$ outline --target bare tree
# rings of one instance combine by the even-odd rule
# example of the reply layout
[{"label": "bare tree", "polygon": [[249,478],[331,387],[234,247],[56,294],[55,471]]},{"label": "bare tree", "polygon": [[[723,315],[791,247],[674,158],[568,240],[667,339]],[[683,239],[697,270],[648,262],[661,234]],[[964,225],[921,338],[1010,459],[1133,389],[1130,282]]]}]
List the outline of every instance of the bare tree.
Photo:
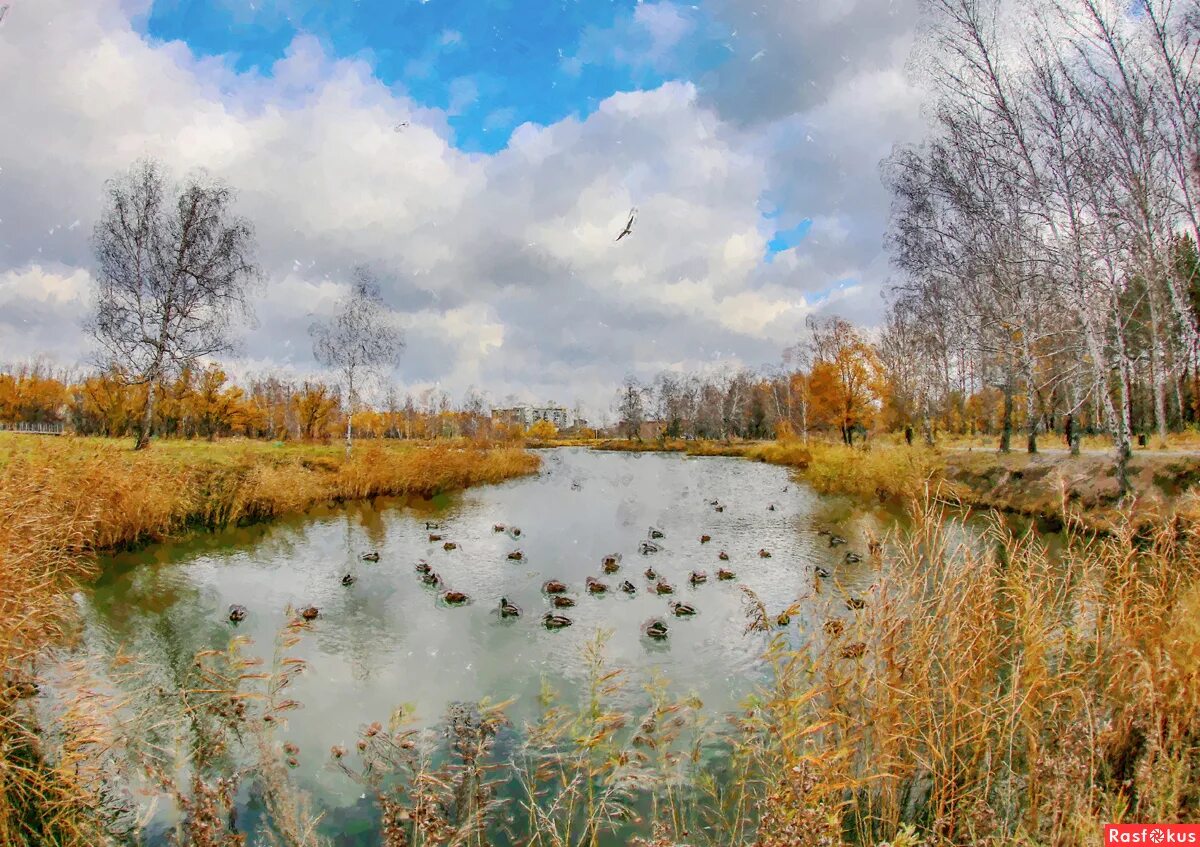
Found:
[{"label": "bare tree", "polygon": [[309,330],[313,343],[314,356],[320,364],[336,371],[342,387],[346,416],[346,446],[348,451],[352,446],[352,419],[362,388],[368,380],[395,366],[404,347],[403,334],[396,321],[394,311],[383,301],[378,283],[367,268],[361,266],[355,269],[350,292],[339,304],[336,313],[327,321],[313,323]]},{"label": "bare tree", "polygon": [[99,345],[104,365],[114,365],[131,383],[147,386],[135,448],[144,448],[152,436],[157,389],[166,377],[205,358],[231,349],[234,323],[251,314],[247,298],[249,288],[260,276],[253,259],[254,239],[250,222],[232,213],[234,194],[230,188],[199,171],[187,177],[181,186],[172,184],[163,166],[148,158],[106,184],[107,205],[92,235],[98,268],[94,310],[85,327]]}]

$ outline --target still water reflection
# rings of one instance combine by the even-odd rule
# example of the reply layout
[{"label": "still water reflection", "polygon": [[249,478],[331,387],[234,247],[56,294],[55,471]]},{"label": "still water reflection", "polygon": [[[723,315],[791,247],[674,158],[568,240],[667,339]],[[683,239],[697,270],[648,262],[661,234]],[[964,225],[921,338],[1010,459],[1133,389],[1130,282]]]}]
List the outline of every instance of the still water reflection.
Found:
[{"label": "still water reflection", "polygon": [[[731,708],[760,682],[763,635],[744,635],[747,621],[741,584],[757,592],[773,615],[807,595],[791,629],[797,639],[831,615],[846,615],[844,597],[863,595],[877,576],[866,554],[865,533],[887,518],[817,494],[789,479],[787,469],[735,459],[562,450],[544,452],[541,474],[431,502],[357,504],[266,525],[206,535],[110,559],[103,577],[84,598],[88,648],[102,655],[120,650],[143,657],[164,686],[178,686],[198,650],[224,647],[233,633],[252,637],[255,651],[269,658],[273,636],[286,621],[285,608],[316,605],[321,613],[298,652],[310,665],[289,694],[305,705],[290,715],[284,736],[312,754],[303,756],[298,778],[330,807],[357,802],[360,789],[322,763],[331,744],[352,745],[360,727],[408,702],[424,720],[437,720],[452,702],[517,697],[511,712],[518,722],[532,713],[543,680],[567,691],[583,679],[579,648],[601,628],[612,630],[607,654],[632,674],[631,697],[655,675],[667,678],[679,693],[695,693],[713,712]],[[575,621],[570,628],[548,632],[539,622],[549,606],[540,589],[546,579],[566,581],[578,605],[563,611]],[[450,588],[468,593],[471,603],[451,608],[420,581],[413,566],[424,558]],[[648,565],[676,587],[676,598],[696,606],[696,617],[676,620],[667,613],[670,598],[648,592]],[[671,632],[665,644],[648,645],[640,625],[655,616],[667,619]],[[643,556],[638,550],[652,525],[663,532],[660,552]],[[520,619],[502,620],[495,609],[502,596],[524,609]],[[582,590],[587,576],[601,578],[613,589],[602,597]],[[820,596],[811,596],[816,565],[833,572]],[[609,553],[622,554],[621,570],[605,576],[600,561]],[[247,607],[247,618],[235,628],[226,618],[234,603]],[[692,588],[686,579],[693,569],[707,570],[709,582]],[[716,582],[716,568],[723,565],[737,572],[736,582]],[[821,529],[844,535],[849,543],[833,549]],[[493,529],[497,523],[522,529],[519,539]],[[639,589],[632,597],[615,589],[625,578]],[[846,551],[863,553],[862,563],[846,564]],[[359,559],[366,551],[378,551],[378,563]],[[507,554],[520,549],[524,559],[513,562]]]}]

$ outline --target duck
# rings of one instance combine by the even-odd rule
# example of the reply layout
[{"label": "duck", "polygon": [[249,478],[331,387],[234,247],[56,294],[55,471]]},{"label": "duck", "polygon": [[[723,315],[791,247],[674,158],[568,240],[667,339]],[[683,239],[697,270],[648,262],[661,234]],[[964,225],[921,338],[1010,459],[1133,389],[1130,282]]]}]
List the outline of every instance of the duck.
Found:
[{"label": "duck", "polygon": [[346,573],[341,579],[342,585],[348,587],[353,585],[356,581],[356,577],[349,573]]},{"label": "duck", "polygon": [[436,529],[440,529],[441,527],[440,522],[434,521],[425,521],[425,530]]},{"label": "duck", "polygon": [[547,612],[542,619],[543,625],[548,629],[559,629],[571,626],[573,622],[568,616]]},{"label": "duck", "polygon": [[776,625],[781,628],[790,625],[790,614],[786,611],[779,614],[776,619]]},{"label": "duck", "polygon": [[458,546],[456,542],[448,541],[443,544],[443,549],[446,551],[451,551],[457,549]]},{"label": "duck", "polygon": [[648,530],[648,537],[653,540],[665,538],[665,534],[660,530],[652,526]]},{"label": "duck", "polygon": [[595,594],[600,594],[608,592],[608,586],[604,583],[597,579],[589,576],[585,581],[586,590],[590,593]]},{"label": "duck", "polygon": [[428,540],[431,544],[442,540],[443,536],[439,534],[431,533],[428,536]]},{"label": "duck", "polygon": [[865,654],[866,646],[864,642],[854,642],[843,647],[839,654],[842,658],[851,659],[859,658]]},{"label": "duck", "polygon": [[723,513],[725,509],[724,505],[719,504],[714,506],[714,510],[719,513]]},{"label": "duck", "polygon": [[674,592],[674,588],[668,583],[663,580],[659,580],[654,587],[654,592],[661,595],[664,594],[670,594]]},{"label": "duck", "polygon": [[643,625],[643,633],[648,637],[657,640],[661,640],[666,638],[668,634],[668,628],[666,623],[660,619],[652,619]]},{"label": "duck", "polygon": [[551,579],[545,582],[542,587],[543,592],[547,594],[565,594],[568,589],[566,584],[560,581]]},{"label": "duck", "polygon": [[300,615],[306,621],[311,621],[316,619],[320,613],[318,608],[314,605],[310,605],[301,610]]},{"label": "duck", "polygon": [[708,578],[706,572],[702,571],[692,571],[689,576],[689,581],[691,585],[695,586],[706,583]]},{"label": "duck", "polygon": [[231,604],[228,609],[228,618],[230,622],[237,623],[243,621],[247,615],[247,610],[244,606],[236,604]]},{"label": "duck", "polygon": [[720,505],[719,500],[715,499],[708,501],[708,505],[712,506],[716,507],[714,506]]},{"label": "duck", "polygon": [[606,557],[602,565],[603,573],[610,574],[617,572],[620,567],[619,563],[611,557]]},{"label": "duck", "polygon": [[855,564],[862,561],[861,555],[852,551],[848,551],[844,556],[844,561],[849,564]]},{"label": "duck", "polygon": [[642,541],[639,547],[639,552],[643,555],[647,555],[659,552],[661,550],[660,546],[650,541]]},{"label": "duck", "polygon": [[721,581],[730,581],[736,579],[736,574],[732,570],[724,568],[719,568],[716,574],[716,578]]},{"label": "duck", "polygon": [[768,511],[776,511],[776,506],[773,504],[769,504],[768,509]]},{"label": "duck", "polygon": [[519,550],[510,551],[507,555],[507,560],[518,561],[522,561],[524,557],[523,551]]},{"label": "duck", "polygon": [[833,639],[839,637],[844,633],[845,626],[842,620],[834,618],[830,618],[825,621],[822,628],[826,635]]},{"label": "duck", "polygon": [[645,579],[652,581],[657,581],[658,577],[656,571],[652,568],[647,568],[644,573]]},{"label": "duck", "polygon": [[449,590],[442,595],[442,599],[449,605],[462,605],[468,602],[470,597],[464,592],[453,590]]},{"label": "duck", "polygon": [[705,544],[711,541],[711,536],[707,534],[702,534],[699,538],[700,544]]},{"label": "duck", "polygon": [[829,541],[829,547],[835,547],[847,543],[845,538],[837,535],[831,535]]},{"label": "duck", "polygon": [[576,606],[576,602],[572,597],[560,594],[552,596],[552,605],[556,608],[570,608]]},{"label": "duck", "polygon": [[635,586],[628,580],[624,580],[620,585],[620,589],[624,592],[628,594],[635,594],[637,590]]},{"label": "duck", "polygon": [[427,574],[431,572],[431,566],[424,560],[419,560],[415,567],[416,571],[421,574]]},{"label": "duck", "polygon": [[434,587],[440,586],[442,583],[441,577],[436,573],[431,570],[422,574],[422,580],[426,585]]},{"label": "duck", "polygon": [[670,609],[677,617],[692,616],[696,614],[696,609],[689,604],[678,601],[672,601],[669,605]]},{"label": "duck", "polygon": [[847,609],[852,610],[860,610],[866,607],[866,602],[864,599],[855,597],[848,597],[845,602]]},{"label": "duck", "polygon": [[578,491],[582,490],[582,484],[578,481],[573,481],[571,485],[571,490]]},{"label": "duck", "polygon": [[602,565],[608,565],[619,564],[622,559],[622,555],[619,553],[605,555],[602,561]]},{"label": "duck", "polygon": [[782,489],[783,494],[784,493],[787,493],[790,487],[785,485]]},{"label": "duck", "polygon": [[362,561],[377,562],[380,560],[380,554],[376,551],[373,551],[361,554],[360,558]]},{"label": "duck", "polygon": [[518,527],[512,526],[514,527],[509,527],[508,531],[511,536],[515,538],[522,536],[522,530]]},{"label": "duck", "polygon": [[760,549],[758,552],[758,556],[761,558],[771,558],[771,553],[765,549]]},{"label": "duck", "polygon": [[831,576],[831,572],[827,569],[817,564],[814,568],[814,572],[817,577],[822,578],[828,578]]},{"label": "duck", "polygon": [[501,523],[497,523],[493,525],[493,532],[500,533],[505,531],[506,529],[505,525]]},{"label": "duck", "polygon": [[718,554],[718,559],[722,561],[728,561],[730,557],[727,552],[722,550]]}]

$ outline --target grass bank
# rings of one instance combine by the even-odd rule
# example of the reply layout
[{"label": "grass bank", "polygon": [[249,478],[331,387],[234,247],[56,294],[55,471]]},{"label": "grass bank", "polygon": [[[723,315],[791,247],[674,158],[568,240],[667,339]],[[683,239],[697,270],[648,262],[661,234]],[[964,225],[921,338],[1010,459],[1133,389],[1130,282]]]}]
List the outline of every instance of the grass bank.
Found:
[{"label": "grass bank", "polygon": [[357,446],[348,458],[343,448],[244,441],[202,442],[157,442],[148,450],[134,453],[127,440],[41,437],[0,433],[0,844],[103,843],[75,812],[79,799],[95,789],[83,783],[71,749],[61,754],[53,768],[42,758],[34,714],[22,705],[36,692],[37,658],[43,648],[70,628],[74,609],[65,594],[73,583],[93,576],[93,552],[159,540],[185,531],[266,519],[332,501],[396,495],[428,495],[535,472],[539,459],[518,449],[487,450],[460,446],[367,443]]}]

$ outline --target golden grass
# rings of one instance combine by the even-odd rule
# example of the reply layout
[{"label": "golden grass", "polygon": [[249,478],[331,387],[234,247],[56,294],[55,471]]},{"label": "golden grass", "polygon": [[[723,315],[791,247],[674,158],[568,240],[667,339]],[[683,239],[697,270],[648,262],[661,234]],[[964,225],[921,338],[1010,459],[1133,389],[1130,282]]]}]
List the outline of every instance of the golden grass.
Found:
[{"label": "golden grass", "polygon": [[275,446],[258,442],[157,442],[149,451],[132,452],[127,441],[23,436],[0,433],[0,844],[99,843],[97,817],[79,813],[94,801],[75,755],[60,755],[53,764],[43,758],[32,703],[37,655],[47,643],[60,637],[71,624],[73,610],[66,594],[74,582],[91,576],[93,551],[158,540],[191,529],[267,518],[330,501],[389,495],[427,495],[534,472],[540,461],[518,449],[485,450],[463,446],[363,443],[348,458],[343,448],[302,445]]}]

